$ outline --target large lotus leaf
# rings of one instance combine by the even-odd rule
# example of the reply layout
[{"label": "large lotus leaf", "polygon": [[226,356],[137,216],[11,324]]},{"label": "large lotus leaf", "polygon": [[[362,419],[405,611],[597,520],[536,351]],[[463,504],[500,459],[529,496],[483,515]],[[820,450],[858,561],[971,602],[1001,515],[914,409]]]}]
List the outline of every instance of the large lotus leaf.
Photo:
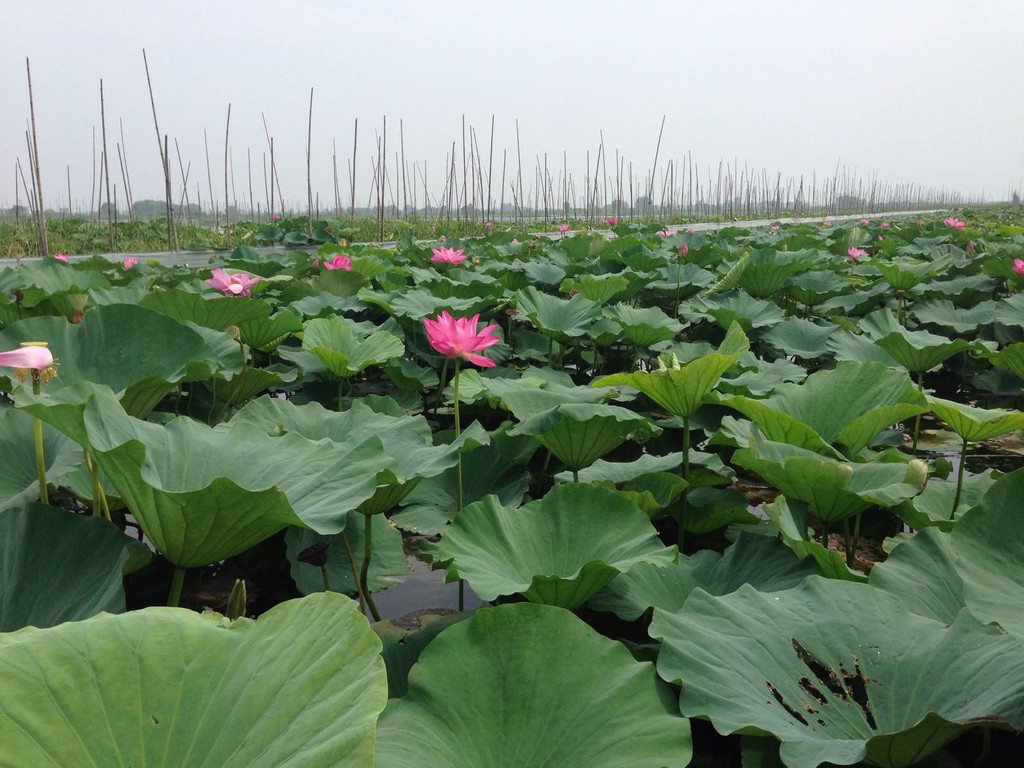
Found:
[{"label": "large lotus leaf", "polygon": [[942,273],[954,263],[952,257],[945,257],[929,262],[919,262],[903,258],[887,262],[883,261],[873,261],[872,265],[879,270],[886,281],[895,290],[909,290],[926,279]]},{"label": "large lotus leaf", "polygon": [[956,308],[951,301],[935,299],[922,303],[913,309],[912,313],[921,323],[930,323],[950,328],[957,334],[966,334],[972,332],[976,332],[979,327],[989,325],[995,322],[995,311],[996,301],[984,301],[973,307],[960,309]]},{"label": "large lotus leaf", "polygon": [[799,272],[809,269],[814,261],[807,255],[814,252],[786,251],[778,251],[773,248],[754,250],[747,261],[739,280],[740,286],[752,296],[759,298],[767,298],[778,292],[787,279]]},{"label": "large lotus leaf", "polygon": [[371,280],[369,276],[353,269],[354,270],[324,270],[314,276],[310,281],[311,289],[317,293],[326,292],[342,298],[353,296],[364,286],[368,285]]},{"label": "large lotus leaf", "polygon": [[953,504],[957,494],[957,482],[932,478],[920,494],[896,507],[893,511],[910,526],[916,530],[934,526],[944,531],[951,531],[965,512],[977,505],[988,490],[996,482],[995,471],[990,469],[978,474],[966,475],[963,479],[958,507],[952,515]]},{"label": "large lotus leaf", "polygon": [[808,306],[815,306],[830,298],[849,291],[849,284],[834,272],[826,270],[808,271],[792,277],[787,284],[787,292],[799,302]]},{"label": "large lotus leaf", "polygon": [[990,353],[987,356],[996,367],[1005,369],[1011,371],[1019,377],[1024,379],[1024,342],[1016,342],[1018,343],[1009,344],[997,353]]},{"label": "large lotus leaf", "polygon": [[657,307],[639,308],[620,303],[605,309],[605,314],[617,324],[630,342],[637,346],[648,347],[659,342],[673,339],[683,327]]},{"label": "large lotus leaf", "polygon": [[44,630],[28,629],[0,636],[0,668],[5,669],[5,694],[0,703],[0,742],[7,757],[16,755],[21,766],[172,766],[233,768],[313,768],[372,764],[375,723],[386,702],[386,679],[378,640],[352,600],[339,595],[316,595],[276,605],[256,622],[245,618],[232,622],[215,614],[202,615],[184,609],[148,608],[117,616],[105,615]]},{"label": "large lotus leaf", "polygon": [[891,507],[917,494],[921,489],[923,477],[919,481],[917,468],[901,463],[851,463],[839,461],[792,445],[764,440],[755,432],[752,447],[737,450],[732,459],[735,463],[758,474],[789,498],[802,500],[808,504],[811,513],[824,524],[832,524],[874,506]]},{"label": "large lotus leaf", "polygon": [[756,367],[745,368],[739,375],[722,378],[718,384],[718,390],[735,394],[745,394],[756,397],[768,395],[783,383],[801,381],[806,378],[807,372],[803,367],[783,358],[769,362],[758,359]]},{"label": "large lotus leaf", "polygon": [[[174,382],[208,376],[210,369],[218,367],[214,353],[200,334],[172,319],[153,311],[130,305],[99,306],[87,311],[81,324],[71,324],[59,317],[35,317],[16,323],[0,332],[0,348],[15,348],[22,341],[46,341],[58,363],[56,378],[46,384],[47,391],[54,391],[84,381],[107,385],[129,402],[146,401],[147,408],[132,408],[132,412],[141,416],[156,404],[149,398],[139,396],[155,387],[158,401]],[[189,375],[189,364],[198,364],[203,374]]]},{"label": "large lotus leaf", "polygon": [[789,443],[818,452],[831,453],[828,444],[841,443],[853,454],[867,446],[877,434],[891,425],[927,410],[925,399],[906,374],[895,371],[880,363],[841,362],[834,369],[815,372],[801,384],[783,384],[766,400],[755,400],[744,397],[721,398],[723,403],[739,411],[755,422],[770,440]]},{"label": "large lotus leaf", "polygon": [[369,366],[381,363],[404,354],[405,348],[401,339],[386,331],[376,331],[362,338],[354,329],[352,323],[341,318],[316,318],[305,322],[303,334],[303,349],[310,351],[319,357],[334,376],[344,379],[352,376]]},{"label": "large lotus leaf", "polygon": [[881,347],[893,357],[898,363],[914,373],[922,373],[935,367],[953,355],[974,348],[973,344],[961,338],[951,339],[924,331],[914,331],[900,330],[876,339],[874,343]]},{"label": "large lotus leaf", "polygon": [[817,574],[818,570],[813,561],[807,558],[799,560],[790,549],[777,539],[741,531],[736,541],[721,553],[710,550],[702,550],[691,556],[681,556],[675,568],[642,563],[615,579],[589,602],[589,608],[613,612],[626,621],[634,621],[652,606],[675,614],[680,610],[692,591],[698,587],[713,595],[729,594],[747,583],[762,592],[775,592],[797,586],[807,576]]},{"label": "large lotus leaf", "polygon": [[183,417],[164,426],[137,420],[124,413],[109,389],[93,388],[85,395],[81,385],[52,395],[25,398],[21,406],[85,444],[155,547],[177,566],[190,567],[214,563],[246,549],[288,525],[305,526],[326,534],[340,532],[350,511],[374,495],[378,474],[395,466],[376,434],[365,434],[343,445],[326,440],[314,441],[292,432],[276,437],[251,424],[231,422],[212,428]]},{"label": "large lotus leaf", "polygon": [[[34,421],[32,417],[9,406],[0,406],[0,476],[0,512],[39,498],[39,481],[34,439]],[[80,446],[52,427],[43,424],[43,445],[48,485],[59,485],[83,463],[83,453]]]},{"label": "large lotus leaf", "polygon": [[26,626],[45,628],[67,621],[80,621],[101,612],[120,613],[126,608],[122,581],[124,565],[128,559],[126,548],[127,537],[108,521],[79,515],[40,504],[30,504],[18,509],[11,509],[0,513],[0,633],[13,631]]},{"label": "large lotus leaf", "polygon": [[843,556],[838,552],[827,548],[810,536],[808,522],[808,504],[796,499],[789,499],[780,495],[771,503],[764,505],[764,509],[779,532],[783,542],[800,558],[812,558],[817,565],[819,573],[825,577],[860,582],[868,580],[863,574],[848,567]]},{"label": "large lotus leaf", "polygon": [[[580,483],[606,483],[619,484],[628,482],[652,473],[663,473],[678,469],[681,465],[683,457],[681,451],[661,456],[645,453],[632,462],[614,462],[599,460],[579,472],[578,479]],[[572,478],[568,473],[557,474],[555,479],[566,483]]]},{"label": "large lotus leaf", "polygon": [[251,347],[263,351],[272,351],[287,337],[302,330],[302,320],[294,310],[285,309],[269,317],[260,316],[244,321],[238,326],[240,334],[242,340]]},{"label": "large lotus leaf", "polygon": [[471,614],[464,612],[452,612],[446,609],[424,609],[394,620],[384,620],[370,625],[382,640],[382,654],[387,670],[389,698],[403,698],[408,690],[408,674],[417,662],[421,653],[438,634],[453,624],[468,618]]},{"label": "large lotus leaf", "polygon": [[573,609],[584,603],[617,575],[644,561],[669,566],[677,561],[677,550],[662,546],[647,516],[630,502],[610,490],[595,486],[573,484],[556,486],[541,499],[517,509],[502,506],[494,496],[464,508],[446,532],[438,547],[440,560],[454,560],[452,568],[486,602],[503,595],[522,593],[529,601]]},{"label": "large lotus leaf", "polygon": [[1024,429],[1024,413],[1017,411],[979,408],[935,397],[928,397],[928,403],[932,411],[944,421],[958,436],[969,442],[976,442],[996,437],[1017,430]]},{"label": "large lotus leaf", "polygon": [[998,301],[995,308],[995,317],[996,321],[1004,325],[1016,327],[1024,327],[1024,293],[1018,293]]},{"label": "large lotus leaf", "polygon": [[912,292],[917,295],[930,296],[946,300],[951,300],[954,305],[963,308],[970,307],[990,298],[1003,283],[983,274],[975,275],[958,275],[953,277],[930,280],[918,285]]},{"label": "large lotus leaf", "polygon": [[9,296],[14,290],[21,290],[25,295],[23,301],[25,306],[33,306],[45,298],[60,294],[71,293],[85,293],[90,289],[107,287],[109,283],[107,277],[98,271],[78,269],[71,265],[54,260],[47,259],[41,261],[11,266],[0,270],[0,292]]},{"label": "large lotus leaf", "polygon": [[[349,514],[347,520],[343,538],[341,533],[325,536],[304,528],[289,528],[285,534],[286,555],[290,565],[290,573],[300,593],[307,594],[324,591],[323,574],[320,567],[299,560],[299,555],[310,546],[326,544],[328,582],[331,590],[355,596],[357,591],[353,570],[358,573],[363,558],[365,545],[365,523],[367,516],[360,514]],[[412,569],[405,555],[401,533],[383,518],[378,517],[371,525],[372,551],[368,575],[369,589],[374,592],[386,589],[402,582]],[[350,560],[345,538],[353,556]]]},{"label": "large lotus leaf", "polygon": [[571,380],[561,381],[556,378],[545,378],[543,369],[530,368],[526,370],[520,378],[483,378],[474,370],[464,370],[460,372],[460,401],[469,402],[486,397],[491,406],[507,409],[520,421],[524,421],[542,412],[563,404],[599,403],[608,397],[609,392],[573,384]]},{"label": "large lotus leaf", "polygon": [[580,294],[565,300],[542,293],[532,286],[514,294],[514,299],[520,313],[530,320],[539,331],[562,342],[583,335],[601,314],[599,305]]},{"label": "large lotus leaf", "polygon": [[651,437],[661,433],[661,429],[652,424],[645,416],[618,406],[599,404],[573,403],[555,406],[525,420],[510,431],[510,435],[533,435],[572,470],[578,470],[588,466],[629,439],[644,442]]},{"label": "large lotus leaf", "polygon": [[598,275],[584,274],[564,281],[561,286],[563,292],[577,291],[586,298],[600,305],[604,305],[617,295],[626,291],[630,284],[624,276],[614,274]]},{"label": "large lotus leaf", "polygon": [[748,339],[738,324],[732,324],[717,351],[705,355],[677,368],[668,367],[657,370],[615,374],[602,377],[593,382],[593,386],[602,387],[626,385],[637,389],[673,414],[679,416],[688,416],[697,410],[723,373],[731,367],[749,348]]},{"label": "large lotus leaf", "polygon": [[407,695],[390,701],[378,725],[376,765],[382,768],[563,768],[570,765],[597,768],[682,768],[690,762],[692,747],[688,723],[676,714],[670,691],[657,680],[649,663],[635,661],[623,644],[602,637],[570,613],[547,605],[513,604],[479,610],[471,619],[450,626],[430,643],[409,675]]},{"label": "large lotus leaf", "polygon": [[782,741],[780,757],[789,768],[811,768],[825,762],[846,766],[866,759],[870,764],[892,768],[912,765],[968,729],[979,725],[1024,728],[1024,645],[997,628],[982,626],[965,611],[950,625],[909,612],[897,599],[863,585],[812,577],[793,590],[764,594],[747,585],[721,598],[695,590],[679,614],[656,611],[649,633],[663,640],[657,670],[665,680],[681,680],[680,712],[689,717],[709,717],[721,734],[752,729],[771,733]]},{"label": "large lotus leaf", "polygon": [[[463,455],[463,503],[468,504],[480,500],[491,494],[495,495],[503,506],[513,507],[520,503],[528,488],[529,475],[526,466],[540,445],[529,436],[511,437],[507,434],[510,424],[506,423],[490,434],[490,444]],[[459,482],[457,470],[453,466],[442,474],[422,480],[403,501],[404,506],[390,517],[402,530],[429,535],[440,534],[455,516],[458,508],[458,492]]]},{"label": "large lotus leaf", "polygon": [[838,326],[832,325],[822,326],[808,320],[794,317],[776,325],[763,334],[763,340],[786,354],[808,359],[820,358],[829,351],[827,343],[830,336],[837,330]]},{"label": "large lotus leaf", "polygon": [[391,315],[419,322],[423,317],[432,317],[445,310],[457,316],[470,315],[480,312],[494,304],[494,300],[488,299],[448,297],[443,298],[423,289],[408,289],[387,293],[376,292],[363,289],[359,294],[359,298],[366,303],[379,306]]},{"label": "large lotus leaf", "polygon": [[827,345],[837,361],[870,362],[878,362],[895,369],[905,370],[904,366],[897,362],[890,354],[863,335],[841,330],[834,332],[828,341]]},{"label": "large lotus leaf", "polygon": [[196,293],[176,289],[165,291],[154,291],[147,294],[140,303],[143,307],[168,316],[182,323],[188,322],[221,331],[225,330],[230,326],[239,326],[249,320],[268,317],[271,312],[271,305],[261,300],[244,297],[224,297],[208,298]]},{"label": "large lotus leaf", "polygon": [[952,536],[935,527],[920,531],[894,549],[886,560],[873,566],[869,579],[870,585],[900,600],[905,607],[914,613],[951,625],[965,605],[963,580],[957,570],[957,559]]},{"label": "large lotus leaf", "polygon": [[770,327],[783,321],[786,317],[782,310],[772,302],[754,298],[744,293],[734,293],[717,300],[713,299],[694,298],[685,306],[684,313],[691,322],[701,319],[713,318],[722,329],[727,329],[734,323],[739,325],[746,331],[756,328]]},{"label": "large lotus leaf", "polygon": [[657,292],[660,296],[683,299],[688,298],[715,282],[715,278],[713,274],[693,263],[687,263],[681,264],[671,263],[658,270],[660,279],[649,282],[646,287],[647,291]]}]

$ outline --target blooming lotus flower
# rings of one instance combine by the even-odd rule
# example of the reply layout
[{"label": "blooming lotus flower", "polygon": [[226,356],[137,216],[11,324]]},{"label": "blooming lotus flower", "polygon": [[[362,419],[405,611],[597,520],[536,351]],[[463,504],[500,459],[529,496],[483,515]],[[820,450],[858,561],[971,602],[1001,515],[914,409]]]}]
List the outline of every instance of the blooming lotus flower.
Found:
[{"label": "blooming lotus flower", "polygon": [[557,231],[563,234],[567,233],[570,229],[568,224],[562,224],[557,225]]},{"label": "blooming lotus flower", "polygon": [[1024,275],[1024,260],[1015,257],[1012,269],[1016,274]]},{"label": "blooming lotus flower", "polygon": [[44,343],[25,343],[17,349],[0,352],[0,367],[12,368],[19,382],[25,382],[26,372],[32,372],[33,376],[37,376],[43,381],[47,381],[56,375],[54,368],[55,362],[51,352]]},{"label": "blooming lotus flower", "polygon": [[610,226],[614,226],[617,222],[616,217],[613,216],[609,217],[603,217],[601,220],[602,223]]},{"label": "blooming lotus flower", "polygon": [[446,247],[433,248],[431,262],[453,264],[461,264],[467,257],[462,249],[455,249]]},{"label": "blooming lotus flower", "polygon": [[688,228],[686,231],[687,234],[695,234],[695,230],[691,228]]},{"label": "blooming lotus flower", "polygon": [[848,262],[852,264],[856,264],[859,258],[866,257],[869,255],[867,251],[856,247],[850,247],[848,250]]},{"label": "blooming lotus flower", "polygon": [[669,237],[673,236],[677,234],[677,230],[664,229],[657,232],[658,235],[662,237]]},{"label": "blooming lotus flower", "polygon": [[955,228],[960,231],[964,230],[966,223],[954,217],[950,217],[943,220],[944,225],[948,227]]},{"label": "blooming lotus flower", "polygon": [[435,319],[424,318],[423,322],[429,342],[436,351],[452,359],[464,359],[482,367],[493,367],[496,363],[488,358],[474,353],[499,343],[499,338],[490,332],[499,327],[495,324],[487,326],[478,332],[477,327],[479,314],[466,318],[455,318],[445,310]]},{"label": "blooming lotus flower", "polygon": [[519,244],[519,242],[517,239],[513,239],[511,242],[511,244]]},{"label": "blooming lotus flower", "polygon": [[254,276],[247,272],[229,274],[222,268],[212,269],[212,278],[205,280],[206,284],[228,296],[251,296],[251,287],[263,279],[258,276]]},{"label": "blooming lotus flower", "polygon": [[780,227],[779,225],[771,225],[768,230],[772,233],[779,231]]},{"label": "blooming lotus flower", "polygon": [[890,228],[891,224],[889,223],[891,222],[883,221],[881,225],[882,228]]},{"label": "blooming lotus flower", "polygon": [[351,257],[336,253],[329,259],[325,259],[323,263],[323,267],[328,270],[336,270],[340,269],[346,271],[352,271]]},{"label": "blooming lotus flower", "polygon": [[483,225],[488,229],[490,229],[494,227],[494,222],[492,221],[488,221]]},{"label": "blooming lotus flower", "polygon": [[126,270],[130,270],[139,263],[139,259],[135,257],[126,257],[123,262],[123,268]]},{"label": "blooming lotus flower", "polygon": [[866,225],[870,224],[870,219],[868,218],[862,218],[861,221],[862,224]]},{"label": "blooming lotus flower", "polygon": [[272,221],[276,222],[281,220],[281,216],[279,215],[273,215],[272,217]]},{"label": "blooming lotus flower", "polygon": [[54,254],[53,258],[57,260],[65,263],[69,263],[69,259],[68,254],[61,252]]},{"label": "blooming lotus flower", "polygon": [[830,220],[826,220],[822,222],[822,227],[825,228],[830,227],[832,226],[832,222]]}]

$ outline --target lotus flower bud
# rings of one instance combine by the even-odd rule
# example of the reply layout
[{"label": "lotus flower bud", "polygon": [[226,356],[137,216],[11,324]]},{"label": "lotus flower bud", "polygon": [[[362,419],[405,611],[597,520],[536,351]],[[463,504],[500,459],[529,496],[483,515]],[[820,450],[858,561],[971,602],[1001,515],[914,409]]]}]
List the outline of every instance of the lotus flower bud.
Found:
[{"label": "lotus flower bud", "polygon": [[232,337],[236,341],[241,341],[240,328],[236,325],[230,325],[224,329],[226,333]]},{"label": "lotus flower bud", "polygon": [[923,490],[927,483],[929,471],[927,463],[920,459],[914,459],[909,462],[904,479],[905,483],[918,487]]},{"label": "lotus flower bud", "polygon": [[227,618],[233,621],[245,615],[247,604],[247,599],[245,583],[244,579],[236,579],[233,587],[228,599],[226,609],[226,614]]}]

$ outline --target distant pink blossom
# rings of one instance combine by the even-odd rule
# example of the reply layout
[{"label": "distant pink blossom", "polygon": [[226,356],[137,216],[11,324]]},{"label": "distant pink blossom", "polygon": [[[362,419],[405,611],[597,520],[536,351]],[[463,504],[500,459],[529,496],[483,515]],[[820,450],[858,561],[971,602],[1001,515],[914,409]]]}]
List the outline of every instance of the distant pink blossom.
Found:
[{"label": "distant pink blossom", "polygon": [[965,247],[966,253],[974,253],[976,249],[975,245],[974,245],[973,241],[968,241]]},{"label": "distant pink blossom", "polygon": [[695,234],[695,230],[691,228],[688,228],[686,231],[687,234]]},{"label": "distant pink blossom", "polygon": [[461,264],[467,257],[462,249],[456,249],[445,247],[441,247],[433,249],[433,254],[431,261],[436,263]]},{"label": "distant pink blossom", "polygon": [[494,227],[494,222],[492,221],[488,221],[483,225],[488,229],[490,229]]},{"label": "distant pink blossom", "polygon": [[273,215],[271,220],[276,222],[281,220],[281,217],[282,216],[274,214],[276,215]]},{"label": "distant pink blossom", "polygon": [[511,242],[511,244],[519,244],[519,242],[517,239],[513,239]]},{"label": "distant pink blossom", "polygon": [[772,233],[779,231],[780,227],[779,225],[771,225],[768,230]]},{"label": "distant pink blossom", "polygon": [[891,226],[890,222],[886,221],[881,222],[881,227],[887,229],[891,227]]},{"label": "distant pink blossom", "polygon": [[1024,260],[1015,257],[1012,269],[1016,274],[1024,275]]},{"label": "distant pink blossom", "polygon": [[956,230],[960,231],[964,230],[966,224],[965,222],[953,217],[950,217],[943,220],[944,225],[948,227],[958,229]]},{"label": "distant pink blossom", "polygon": [[204,282],[211,287],[222,292],[228,296],[251,296],[251,287],[263,279],[259,276],[255,276],[247,272],[241,272],[230,274],[223,268],[212,269],[212,277]]},{"label": "distant pink blossom", "polygon": [[869,255],[867,251],[856,247],[850,247],[848,250],[848,262],[852,264],[856,264],[859,258],[867,257]]},{"label": "distant pink blossom", "polygon": [[351,257],[336,253],[329,259],[325,259],[323,263],[323,267],[328,270],[339,270],[350,271],[352,270]]},{"label": "distant pink blossom", "polygon": [[495,323],[487,326],[478,332],[477,329],[479,314],[466,318],[455,318],[445,310],[435,319],[424,318],[423,322],[429,342],[436,351],[451,359],[461,358],[482,367],[492,367],[496,365],[494,360],[475,353],[498,343],[500,339],[491,332],[498,327]]},{"label": "distant pink blossom", "polygon": [[870,219],[868,218],[862,218],[861,221],[862,224],[866,225],[870,224]]},{"label": "distant pink blossom", "polygon": [[64,263],[69,263],[69,258],[67,254],[62,252],[54,254],[53,258]]},{"label": "distant pink blossom", "polygon": [[614,226],[617,222],[617,217],[612,216],[608,217],[601,218],[601,223],[611,226]]},{"label": "distant pink blossom", "polygon": [[830,220],[826,220],[822,222],[822,226],[823,228],[827,228],[832,226],[832,222]]},{"label": "distant pink blossom", "polygon": [[664,229],[657,232],[658,235],[662,237],[671,237],[677,234],[677,230]]},{"label": "distant pink blossom", "polygon": [[123,268],[126,270],[130,270],[139,263],[139,259],[136,257],[126,257],[123,262]]},{"label": "distant pink blossom", "polygon": [[568,224],[563,223],[557,226],[557,231],[563,234],[568,233],[570,228]]},{"label": "distant pink blossom", "polygon": [[689,251],[688,243],[683,243],[679,246],[678,251],[680,257],[686,257]]}]

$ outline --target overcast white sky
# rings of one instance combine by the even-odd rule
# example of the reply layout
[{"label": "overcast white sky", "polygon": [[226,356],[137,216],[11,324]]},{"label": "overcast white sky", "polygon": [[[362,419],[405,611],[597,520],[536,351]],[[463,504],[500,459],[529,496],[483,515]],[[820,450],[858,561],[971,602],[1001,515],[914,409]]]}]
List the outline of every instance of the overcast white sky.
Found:
[{"label": "overcast white sky", "polygon": [[115,156],[121,118],[135,199],[162,197],[162,181],[141,50],[147,48],[161,131],[177,141],[186,164],[191,161],[190,191],[198,181],[207,200],[203,130],[208,129],[215,196],[223,198],[224,122],[229,101],[237,198],[247,196],[246,148],[252,148],[255,197],[262,200],[263,112],[273,137],[283,194],[296,205],[304,204],[306,124],[309,90],[313,87],[313,184],[324,206],[332,199],[331,141],[336,138],[343,190],[355,118],[359,117],[358,177],[364,190],[382,116],[388,117],[390,164],[403,119],[406,159],[427,166],[434,194],[440,191],[445,154],[460,137],[463,113],[486,156],[492,113],[496,119],[494,193],[497,198],[502,149],[508,150],[511,178],[515,155],[515,119],[519,120],[527,185],[537,156],[547,152],[554,173],[566,151],[571,172],[581,178],[588,148],[593,162],[602,130],[608,155],[618,149],[641,176],[651,165],[662,115],[667,116],[659,166],[692,152],[695,162],[716,167],[721,158],[789,176],[831,175],[838,161],[859,173],[1003,199],[1024,180],[1024,102],[1018,85],[1024,70],[1024,1],[866,0],[847,2],[758,0],[631,2],[470,2],[184,1],[165,3],[100,0],[40,0],[3,4],[0,58],[0,207],[14,204],[14,159],[26,157],[24,133],[28,114],[25,56],[31,59],[43,184],[48,206],[66,205],[68,165],[75,206],[84,206],[92,184],[92,131],[100,132],[99,79],[104,80],[112,179],[122,186]]}]

